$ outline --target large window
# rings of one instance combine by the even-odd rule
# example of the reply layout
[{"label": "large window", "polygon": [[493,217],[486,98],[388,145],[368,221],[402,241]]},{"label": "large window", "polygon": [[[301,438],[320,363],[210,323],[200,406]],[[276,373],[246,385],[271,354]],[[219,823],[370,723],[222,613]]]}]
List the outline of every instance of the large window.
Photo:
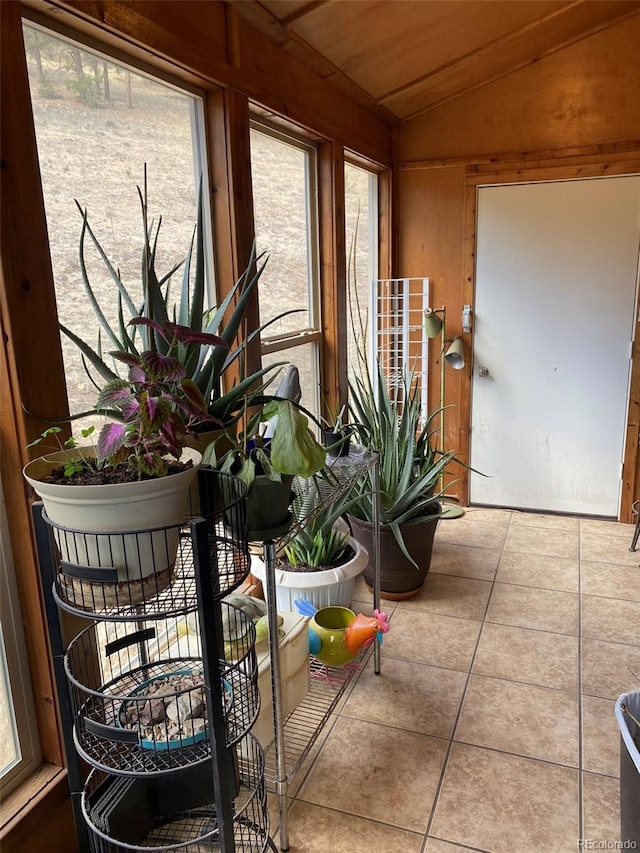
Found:
[{"label": "large window", "polygon": [[[206,186],[203,135],[203,104],[200,96],[97,53],[76,42],[25,21],[24,35],[59,322],[105,355],[116,346],[102,330],[84,287],[79,252],[84,210],[90,226],[137,307],[142,303],[142,270],[144,227],[138,187],[144,192],[145,170],[147,178],[148,226],[154,231],[162,217],[156,251],[155,268],[162,276],[187,256],[195,223],[199,182]],[[26,661],[19,655],[25,644],[19,635],[20,618],[12,588],[9,536],[3,521],[0,553],[2,573],[2,634],[0,638],[0,761],[3,795],[40,761],[31,720]],[[61,336],[69,407],[72,414],[93,409],[97,391],[84,366],[80,351],[65,335]],[[102,312],[118,333],[118,288],[91,240],[86,241],[86,274]],[[183,272],[179,269],[170,282],[171,303],[179,298]],[[98,626],[103,646],[108,637],[108,622]],[[35,414],[56,418],[63,413],[46,411]],[[77,421],[79,430],[97,418]]]},{"label": "large window", "polygon": [[3,490],[0,483],[0,608],[1,616],[0,647],[0,778],[3,798],[40,764],[38,737],[28,672],[23,631],[15,583]]},{"label": "large window", "polygon": [[[187,254],[196,218],[197,187],[204,167],[201,151],[202,106],[201,98],[28,23],[24,28],[30,82],[58,308],[60,322],[89,343],[97,347],[99,323],[89,304],[80,272],[79,251],[82,217],[75,200],[87,212],[88,222],[138,306],[142,299],[141,266],[144,230],[137,186],[143,187],[145,164],[148,178],[149,225],[163,217],[157,248],[156,269],[165,274]],[[72,413],[92,408],[97,393],[83,367],[81,355],[75,345],[63,335],[62,340],[68,396]],[[117,329],[118,299],[116,285],[89,241],[87,245],[87,275],[109,322]],[[182,274],[175,273],[171,292],[178,294]],[[105,353],[116,347],[102,334],[101,344]],[[38,414],[54,417],[57,413],[46,412]]]},{"label": "large window", "polygon": [[362,365],[361,354],[367,361],[371,361],[372,319],[371,299],[372,295],[372,283],[378,276],[378,202],[378,179],[375,173],[345,162],[345,215],[347,266],[347,293],[348,315],[347,319],[348,373],[351,382]]},{"label": "large window", "polygon": [[251,131],[251,159],[255,224],[257,247],[270,257],[260,282],[259,293],[260,323],[269,322],[285,311],[296,311],[271,324],[262,335],[263,363],[290,362],[298,367],[303,395],[302,404],[314,413],[319,414],[319,351],[320,339],[317,203],[316,153],[313,147],[299,140],[284,136],[262,126],[254,125]]}]

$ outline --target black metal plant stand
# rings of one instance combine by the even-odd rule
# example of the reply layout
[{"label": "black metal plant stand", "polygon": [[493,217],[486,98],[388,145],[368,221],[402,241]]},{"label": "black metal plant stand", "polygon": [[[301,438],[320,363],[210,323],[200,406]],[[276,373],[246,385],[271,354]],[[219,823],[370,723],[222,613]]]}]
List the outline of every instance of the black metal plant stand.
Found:
[{"label": "black metal plant stand", "polygon": [[[242,611],[221,600],[243,582],[250,569],[244,486],[235,478],[207,469],[198,472],[203,517],[176,527],[126,533],[83,534],[52,524],[39,502],[32,506],[60,706],[76,830],[80,853],[115,853],[120,851],[179,850],[188,853],[252,853],[275,848],[268,834],[264,751],[250,731],[259,713],[254,622]],[[170,571],[161,580],[127,576],[131,565],[140,566],[140,552]],[[67,644],[64,639],[60,610],[88,618],[87,626]],[[225,644],[223,622],[234,625],[234,642]],[[75,553],[91,566],[74,561]]]}]

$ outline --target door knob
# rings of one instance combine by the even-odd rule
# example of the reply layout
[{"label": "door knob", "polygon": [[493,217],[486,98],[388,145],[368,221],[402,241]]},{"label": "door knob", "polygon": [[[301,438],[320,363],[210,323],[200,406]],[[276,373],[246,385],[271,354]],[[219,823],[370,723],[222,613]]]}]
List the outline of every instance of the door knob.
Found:
[{"label": "door knob", "polygon": [[480,366],[477,371],[477,375],[480,377],[487,377],[489,374],[489,370],[488,368],[484,366]]}]

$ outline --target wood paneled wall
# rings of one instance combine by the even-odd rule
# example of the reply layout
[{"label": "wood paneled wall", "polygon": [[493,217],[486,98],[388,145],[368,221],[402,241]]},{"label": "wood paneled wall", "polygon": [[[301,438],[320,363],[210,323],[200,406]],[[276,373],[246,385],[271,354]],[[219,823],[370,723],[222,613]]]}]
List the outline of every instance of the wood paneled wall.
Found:
[{"label": "wood paneled wall", "polygon": [[[640,155],[640,18],[636,16],[479,90],[403,124],[397,132],[399,230],[398,235],[398,275],[430,277],[432,307],[447,306],[447,324],[450,337],[461,332],[461,306],[473,300],[475,217],[475,184],[488,183],[638,172]],[[467,363],[463,371],[447,371],[446,402],[453,407],[447,410],[446,444],[468,459],[469,445],[472,336],[464,335]],[[637,456],[638,435],[637,380],[631,390],[621,520],[631,521],[630,503],[640,490],[640,467]],[[432,362],[431,406],[438,404],[437,370]],[[469,498],[465,479],[451,490],[464,502]],[[636,364],[633,377],[640,372]]]}]

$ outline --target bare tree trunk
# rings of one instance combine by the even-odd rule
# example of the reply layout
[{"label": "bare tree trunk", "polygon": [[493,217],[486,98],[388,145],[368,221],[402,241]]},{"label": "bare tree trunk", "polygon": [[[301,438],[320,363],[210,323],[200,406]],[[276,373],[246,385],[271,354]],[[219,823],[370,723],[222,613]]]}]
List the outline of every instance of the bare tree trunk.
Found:
[{"label": "bare tree trunk", "polygon": [[110,103],[110,85],[108,73],[108,62],[104,60],[102,69],[103,73],[104,95],[104,100],[108,103]]},{"label": "bare tree trunk", "polygon": [[32,46],[32,50],[36,64],[38,81],[42,85],[44,82],[44,76],[42,64],[42,60],[39,46],[36,41]]},{"label": "bare tree trunk", "polygon": [[79,49],[70,47],[69,50],[73,63],[74,69],[79,79],[82,79],[84,76],[84,71],[82,63],[82,59]]},{"label": "bare tree trunk", "polygon": [[128,108],[133,108],[132,92],[131,85],[131,75],[129,71],[125,69],[125,84],[126,104]]}]

